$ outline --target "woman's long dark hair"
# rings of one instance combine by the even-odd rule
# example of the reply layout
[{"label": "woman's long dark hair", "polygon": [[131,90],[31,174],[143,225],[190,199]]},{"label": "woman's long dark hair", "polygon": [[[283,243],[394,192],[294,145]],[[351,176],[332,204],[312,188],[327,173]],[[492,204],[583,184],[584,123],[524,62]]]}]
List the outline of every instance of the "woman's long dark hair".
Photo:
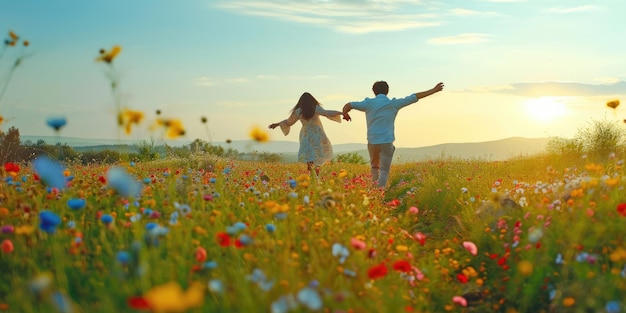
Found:
[{"label": "woman's long dark hair", "polygon": [[292,112],[299,108],[301,109],[302,119],[308,120],[312,118],[315,114],[316,106],[321,105],[310,93],[306,92],[301,95],[301,96],[298,102],[291,111]]}]

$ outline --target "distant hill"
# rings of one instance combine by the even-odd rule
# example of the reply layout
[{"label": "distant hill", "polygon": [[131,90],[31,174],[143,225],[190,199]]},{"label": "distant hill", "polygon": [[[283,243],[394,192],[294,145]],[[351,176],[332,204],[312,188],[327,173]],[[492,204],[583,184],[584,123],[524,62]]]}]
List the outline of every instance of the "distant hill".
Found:
[{"label": "distant hill", "polygon": [[[499,140],[482,142],[462,143],[449,143],[423,147],[409,148],[396,148],[394,155],[394,163],[398,162],[400,163],[438,159],[452,158],[463,159],[471,159],[491,161],[501,161],[519,157],[531,156],[545,152],[549,138],[532,138],[515,137]],[[350,148],[356,146],[358,149],[343,151],[334,147],[335,154],[339,154],[349,152],[354,152],[369,160],[369,156],[366,148],[366,144],[351,145]],[[293,161],[297,161],[297,153],[283,153],[282,155],[285,160]]]},{"label": "distant hill", "polygon": [[499,140],[482,142],[468,143],[450,143],[418,148],[398,148],[395,155],[402,161],[415,161],[428,159],[447,158],[478,159],[492,161],[505,160],[517,157],[522,157],[534,155],[545,152],[546,146],[550,139],[548,138],[530,138],[515,137]]},{"label": "distant hill", "polygon": [[[400,162],[407,162],[434,159],[448,158],[477,159],[494,161],[510,159],[516,157],[533,155],[544,152],[550,138],[533,138],[514,137],[494,141],[461,143],[449,143],[430,146],[410,148],[398,147],[393,158]],[[78,151],[84,151],[92,149],[103,149],[109,146],[115,147],[127,146],[123,149],[130,149],[139,144],[150,143],[150,140],[110,139],[90,139],[70,137],[40,136],[21,136],[22,143],[28,141],[35,143],[39,140],[43,140],[48,144],[62,143],[72,147]],[[241,152],[264,152],[280,154],[288,163],[297,161],[298,142],[284,141],[273,141],[265,143],[259,143],[247,140],[227,142],[212,142],[213,145],[219,145],[226,149],[231,148]],[[356,153],[368,160],[367,148],[365,143],[333,144],[334,154]],[[192,140],[169,140],[165,142],[171,146],[181,146],[190,144]],[[162,145],[161,141],[155,141],[155,145]]]}]

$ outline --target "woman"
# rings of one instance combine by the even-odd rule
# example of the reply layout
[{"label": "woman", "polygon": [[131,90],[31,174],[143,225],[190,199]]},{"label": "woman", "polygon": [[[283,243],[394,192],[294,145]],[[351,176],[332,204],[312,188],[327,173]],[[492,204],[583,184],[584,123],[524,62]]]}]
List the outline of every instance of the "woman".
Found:
[{"label": "woman", "polygon": [[300,145],[298,155],[298,160],[307,163],[307,168],[310,172],[315,165],[316,174],[319,171],[319,166],[332,159],[333,155],[332,146],[326,135],[321,122],[319,116],[324,116],[334,121],[341,123],[341,118],[342,112],[333,110],[327,110],[323,109],[318,101],[309,93],[305,92],[291,111],[290,117],[280,122],[269,125],[270,130],[279,126],[286,137],[289,133],[290,127],[299,120],[303,124],[299,135]]}]

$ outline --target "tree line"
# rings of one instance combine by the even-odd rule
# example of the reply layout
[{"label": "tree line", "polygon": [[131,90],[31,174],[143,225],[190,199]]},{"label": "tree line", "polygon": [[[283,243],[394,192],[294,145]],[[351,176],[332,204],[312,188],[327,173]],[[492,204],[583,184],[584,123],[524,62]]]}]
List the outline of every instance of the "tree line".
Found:
[{"label": "tree line", "polygon": [[19,129],[11,126],[6,132],[0,131],[0,165],[9,162],[30,162],[42,155],[65,162],[76,162],[84,165],[93,164],[113,164],[125,161],[151,161],[171,157],[184,158],[189,157],[194,153],[203,153],[223,157],[246,160],[254,160],[270,162],[278,162],[283,160],[279,154],[266,152],[259,152],[243,153],[231,148],[224,148],[199,139],[195,140],[187,145],[176,147],[165,144],[159,145],[153,140],[147,141],[132,145],[114,145],[91,147],[73,147],[62,143],[50,144],[41,139],[36,142],[29,140],[21,141]]}]

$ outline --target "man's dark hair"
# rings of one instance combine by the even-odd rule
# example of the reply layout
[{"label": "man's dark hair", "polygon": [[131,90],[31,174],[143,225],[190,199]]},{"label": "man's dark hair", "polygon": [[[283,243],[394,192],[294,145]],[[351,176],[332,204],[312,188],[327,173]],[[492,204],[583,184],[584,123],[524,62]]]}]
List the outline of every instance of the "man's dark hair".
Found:
[{"label": "man's dark hair", "polygon": [[372,88],[373,91],[375,95],[382,94],[387,95],[389,90],[389,86],[388,86],[387,82],[383,81],[379,81],[375,82]]}]

